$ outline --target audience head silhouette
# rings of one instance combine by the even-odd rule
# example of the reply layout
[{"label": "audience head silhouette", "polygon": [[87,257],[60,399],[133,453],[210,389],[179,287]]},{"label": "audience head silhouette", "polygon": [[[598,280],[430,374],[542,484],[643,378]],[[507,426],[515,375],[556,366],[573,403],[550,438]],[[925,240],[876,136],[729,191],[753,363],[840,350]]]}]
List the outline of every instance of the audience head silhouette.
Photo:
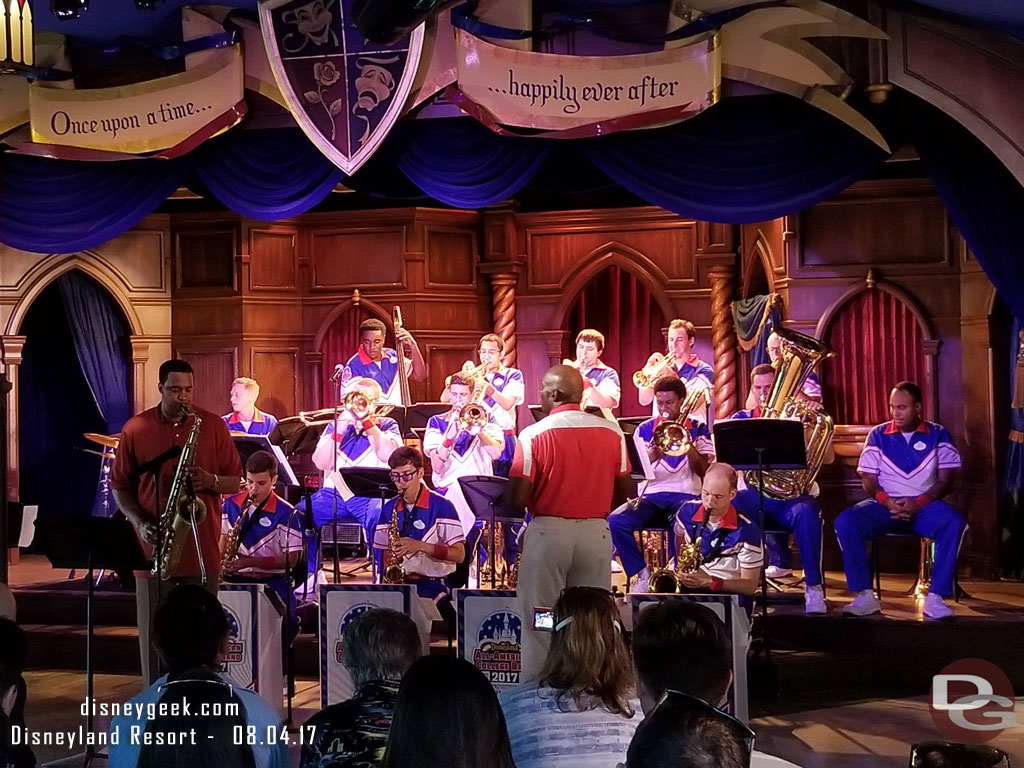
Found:
[{"label": "audience head silhouette", "polygon": [[638,726],[627,753],[626,768],[750,768],[752,735],[745,727],[703,702],[688,696],[669,694]]},{"label": "audience head silhouette", "polygon": [[628,652],[621,633],[616,603],[609,592],[600,588],[578,586],[564,589],[554,607],[554,629],[548,654],[540,674],[540,682],[556,690],[558,696],[571,698],[578,709],[584,710],[603,705],[610,713],[631,716],[632,710],[629,703],[632,693],[633,681]]},{"label": "audience head silhouette", "polygon": [[421,655],[421,642],[415,622],[406,615],[391,609],[378,608],[370,610],[358,616],[347,625],[342,634],[342,663],[349,671],[357,688],[372,680],[400,681],[409,668]]},{"label": "audience head silhouette", "polygon": [[415,662],[404,676],[396,703],[382,768],[514,768],[506,723],[493,688],[482,672],[466,660],[444,657],[424,657]]}]

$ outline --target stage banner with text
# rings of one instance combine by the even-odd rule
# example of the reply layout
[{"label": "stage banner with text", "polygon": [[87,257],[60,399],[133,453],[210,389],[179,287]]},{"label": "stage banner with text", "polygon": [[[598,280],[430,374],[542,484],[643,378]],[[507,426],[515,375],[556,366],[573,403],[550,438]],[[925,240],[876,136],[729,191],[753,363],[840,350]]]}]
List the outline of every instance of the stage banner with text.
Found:
[{"label": "stage banner with text", "polygon": [[624,56],[578,56],[538,53],[497,46],[462,30],[457,31],[458,89],[462,98],[458,105],[480,119],[507,126],[556,131],[587,128],[591,135],[682,119],[695,115],[717,102],[721,83],[719,35],[704,35],[684,46],[653,53]]},{"label": "stage banner with text", "polygon": [[204,140],[238,121],[244,113],[242,55],[238,46],[215,51],[215,56],[200,66],[182,73],[141,83],[109,88],[77,90],[34,84],[29,89],[30,117],[33,143],[133,154],[169,149],[199,134]]},{"label": "stage banner with text", "polygon": [[375,608],[389,608],[410,616],[414,594],[414,587],[410,585],[320,585],[320,677],[321,707],[344,701],[353,695],[355,688],[350,674],[342,662],[342,634],[346,626],[359,615]]},{"label": "stage banner with text", "polygon": [[472,663],[483,672],[497,691],[520,684],[521,665],[522,618],[519,613],[516,591],[504,590],[473,590],[461,589],[456,591],[458,626],[458,655]]}]

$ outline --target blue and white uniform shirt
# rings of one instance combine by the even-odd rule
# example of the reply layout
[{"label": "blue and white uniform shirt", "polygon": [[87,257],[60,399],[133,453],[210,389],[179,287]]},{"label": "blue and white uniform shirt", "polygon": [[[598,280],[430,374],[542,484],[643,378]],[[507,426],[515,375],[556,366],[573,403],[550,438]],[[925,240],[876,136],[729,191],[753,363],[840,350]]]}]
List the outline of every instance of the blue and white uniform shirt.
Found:
[{"label": "blue and white uniform shirt", "polygon": [[[430,491],[425,485],[421,485],[419,497],[411,510],[406,508],[405,502],[401,495],[390,500],[384,505],[378,524],[374,530],[373,545],[376,549],[386,550],[388,546],[389,528],[394,513],[397,506],[397,523],[400,537],[411,538],[430,544],[444,544],[450,547],[465,540],[463,529],[453,505],[443,497]],[[426,553],[418,552],[403,559],[401,566],[405,572],[433,578],[441,578],[455,571],[456,563],[438,560]]]},{"label": "blue and white uniform shirt", "polygon": [[802,393],[808,398],[819,402],[823,399],[821,381],[815,373],[811,370],[802,387]]},{"label": "blue and white uniform shirt", "polygon": [[[467,535],[475,522],[475,515],[465,499],[458,477],[493,474],[493,461],[478,438],[462,431],[450,447],[450,453],[446,464],[440,471],[433,465],[432,481],[437,491],[452,503]],[[428,455],[442,445],[453,412],[430,417],[423,439],[423,452]],[[493,421],[484,426],[482,431],[501,445],[504,441],[504,433]]]},{"label": "blue and white uniform shirt", "polygon": [[[369,437],[363,432],[361,424],[347,424],[341,434],[335,434],[334,423],[328,423],[313,453],[313,463],[325,473],[324,488],[340,488],[344,485],[339,476],[334,477],[334,458],[332,448],[337,450],[337,470],[355,467],[387,468],[387,462],[380,459],[374,449]],[[402,445],[402,439],[397,421],[388,417],[382,417],[377,425],[384,434],[384,439],[393,444],[392,451]]]},{"label": "blue and white uniform shirt", "polygon": [[[263,507],[257,510],[252,504],[246,512],[249,519],[243,521],[240,531],[242,535],[238,547],[238,555],[261,557],[268,556],[276,558],[288,552],[299,553],[302,547],[301,515],[287,502],[272,492]],[[241,506],[244,502],[247,494],[242,492],[226,499],[223,503],[221,534],[227,536],[243,512]],[[281,570],[265,571],[254,568],[247,568],[237,572],[238,576],[251,576],[262,578],[282,575]]]},{"label": "blue and white uniform shirt", "polygon": [[[619,376],[615,370],[598,360],[596,365],[585,373],[581,372],[593,385],[599,392],[613,400],[611,408],[618,407],[621,395],[621,388]],[[589,390],[585,389],[581,406],[584,409],[592,404],[589,400]]]},{"label": "blue and white uniform shirt", "polygon": [[273,416],[254,408],[254,419],[248,423],[242,421],[236,411],[222,417],[230,432],[238,432],[253,435],[269,435],[278,424],[278,420]]},{"label": "blue and white uniform shirt", "polygon": [[942,469],[957,469],[961,467],[961,457],[948,431],[940,425],[922,420],[913,432],[901,432],[893,422],[877,425],[869,433],[857,467],[858,472],[877,476],[880,488],[889,495],[899,497],[917,497],[926,492],[937,481],[938,471]]},{"label": "blue and white uniform shirt", "polygon": [[[699,495],[702,488],[702,478],[692,471],[686,454],[679,456],[665,456],[653,463],[645,474],[647,482],[645,493],[656,493],[663,492]],[[696,450],[710,461],[714,460],[714,449],[710,433],[706,424],[686,419],[685,427]],[[633,433],[633,439],[640,457],[646,456],[648,447],[651,443],[655,429],[663,420],[660,416],[641,423]],[[644,462],[646,470],[648,465]]]},{"label": "blue and white uniform shirt", "polygon": [[738,512],[732,505],[718,524],[704,523],[706,511],[701,503],[695,500],[682,505],[676,515],[674,529],[677,546],[693,542],[699,535],[701,552],[706,562],[701,568],[714,578],[727,579],[740,579],[744,570],[760,570],[764,563],[761,532],[757,524]]},{"label": "blue and white uniform shirt", "polygon": [[[398,380],[398,357],[395,349],[387,348],[382,349],[382,357],[380,361],[374,361],[360,348],[357,353],[349,358],[342,373],[342,380],[345,384],[345,395],[350,391],[349,387],[357,380],[361,378],[367,378],[375,381],[380,385],[382,392],[382,397],[381,401],[395,405],[401,405],[401,390]],[[411,362],[407,357],[406,362],[407,370],[410,370]]]},{"label": "blue and white uniform shirt", "polygon": [[523,404],[525,400],[525,386],[523,374],[519,369],[502,367],[497,372],[486,374],[485,379],[495,390],[514,399],[513,409],[507,410],[500,405],[490,396],[484,397],[482,404],[494,422],[505,432],[514,431],[516,426],[515,407]]},{"label": "blue and white uniform shirt", "polygon": [[[710,396],[713,390],[714,376],[713,368],[706,362],[702,360],[695,354],[691,354],[688,360],[679,366],[672,365],[668,366],[685,384],[688,396],[694,392],[704,389],[708,390]],[[690,415],[695,420],[708,423],[707,413],[708,409],[704,403],[699,403],[692,411]],[[652,416],[659,416],[656,398],[652,405]]]}]

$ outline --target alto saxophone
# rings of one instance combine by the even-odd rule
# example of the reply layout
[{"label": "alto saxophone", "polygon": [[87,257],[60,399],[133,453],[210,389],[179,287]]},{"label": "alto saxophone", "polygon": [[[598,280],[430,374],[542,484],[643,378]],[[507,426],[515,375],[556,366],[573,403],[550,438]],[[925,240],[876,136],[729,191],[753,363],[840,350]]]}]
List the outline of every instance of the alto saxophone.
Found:
[{"label": "alto saxophone", "polygon": [[237,519],[225,537],[225,545],[222,555],[220,571],[221,577],[223,583],[227,565],[237,558],[240,542],[239,535],[241,527],[248,518],[251,513],[250,507],[252,498],[251,493],[246,497],[242,505]]},{"label": "alto saxophone", "polygon": [[383,573],[382,583],[391,584],[400,584],[404,582],[405,574],[401,564],[401,559],[397,551],[397,545],[400,539],[400,534],[398,526],[398,509],[396,502],[388,529],[388,546],[385,556],[385,565]]},{"label": "alto saxophone", "polygon": [[198,413],[185,407],[186,418],[191,414],[193,422],[180,456],[164,511],[159,520],[160,541],[158,556],[155,560],[151,572],[165,579],[169,579],[180,562],[181,556],[193,525],[201,524],[206,516],[206,503],[189,490],[190,472],[194,463],[202,420]]}]

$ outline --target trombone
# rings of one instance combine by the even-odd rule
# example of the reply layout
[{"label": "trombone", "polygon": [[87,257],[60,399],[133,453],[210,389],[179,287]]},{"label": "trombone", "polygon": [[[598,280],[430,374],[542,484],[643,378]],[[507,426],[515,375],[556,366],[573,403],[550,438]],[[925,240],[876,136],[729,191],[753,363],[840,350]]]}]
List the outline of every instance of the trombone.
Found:
[{"label": "trombone", "polygon": [[[368,418],[382,418],[392,411],[394,407],[392,404],[383,403],[379,404],[371,403],[370,398],[360,391],[354,391],[347,394],[337,410],[337,415],[343,415],[360,422]],[[318,410],[300,412],[298,415],[302,423],[307,426],[316,426],[332,422],[335,417],[336,409],[320,409]]]}]

